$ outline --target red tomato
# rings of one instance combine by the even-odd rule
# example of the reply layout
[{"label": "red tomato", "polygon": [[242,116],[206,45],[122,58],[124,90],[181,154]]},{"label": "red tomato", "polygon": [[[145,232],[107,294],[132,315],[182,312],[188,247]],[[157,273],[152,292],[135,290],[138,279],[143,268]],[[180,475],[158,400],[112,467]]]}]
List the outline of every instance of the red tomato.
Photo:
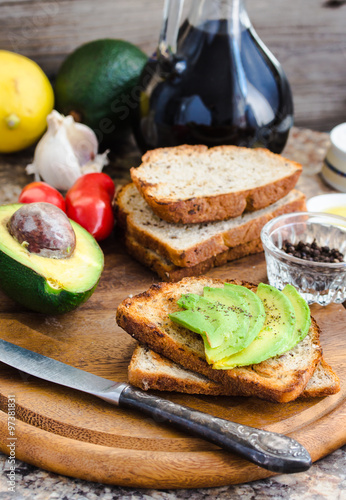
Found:
[{"label": "red tomato", "polygon": [[66,208],[68,217],[78,223],[94,236],[97,241],[103,240],[111,234],[114,224],[114,218],[112,206],[112,202],[115,190],[114,182],[107,174],[101,173],[92,173],[81,176],[68,191],[66,195]]},{"label": "red tomato", "polygon": [[45,202],[50,203],[56,206],[65,212],[66,212],[66,206],[64,198],[60,192],[53,187],[46,183],[42,182],[32,182],[23,188],[18,201],[22,203]]}]

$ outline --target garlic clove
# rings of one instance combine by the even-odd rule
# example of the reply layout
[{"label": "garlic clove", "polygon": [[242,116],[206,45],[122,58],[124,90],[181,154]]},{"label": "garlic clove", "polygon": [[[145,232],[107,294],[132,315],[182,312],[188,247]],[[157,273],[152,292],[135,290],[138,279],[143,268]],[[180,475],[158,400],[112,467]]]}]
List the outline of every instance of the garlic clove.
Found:
[{"label": "garlic clove", "polygon": [[75,122],[72,116],[64,116],[54,110],[47,117],[48,129],[37,145],[34,156],[34,161],[26,167],[27,174],[35,174],[35,179],[38,180],[42,179],[57,189],[64,190],[68,190],[82,174],[89,172],[101,172],[103,167],[108,163],[107,155],[109,151],[99,155],[97,154],[98,144],[95,133],[86,125]]},{"label": "garlic clove", "polygon": [[109,163],[107,156],[110,150],[106,150],[104,153],[96,155],[94,159],[89,161],[81,167],[81,170],[83,175],[87,173],[95,173],[101,172],[104,166]]},{"label": "garlic clove", "polygon": [[[65,125],[68,138],[72,146],[81,166],[85,165],[89,161],[93,159],[97,155],[98,147],[98,142],[95,133],[87,126],[83,124],[74,122],[72,115],[65,118]],[[73,121],[67,121],[70,117]]]},{"label": "garlic clove", "polygon": [[64,116],[55,110],[54,110],[47,116],[47,120],[48,130],[51,134],[56,134],[63,125],[64,123]]},{"label": "garlic clove", "polygon": [[33,163],[27,166],[26,171],[29,174],[35,174],[35,180],[43,180],[57,189],[64,190],[69,189],[81,175],[79,162],[67,137],[65,128],[59,119],[48,119],[48,129],[46,133],[39,142],[35,150],[34,159]]}]

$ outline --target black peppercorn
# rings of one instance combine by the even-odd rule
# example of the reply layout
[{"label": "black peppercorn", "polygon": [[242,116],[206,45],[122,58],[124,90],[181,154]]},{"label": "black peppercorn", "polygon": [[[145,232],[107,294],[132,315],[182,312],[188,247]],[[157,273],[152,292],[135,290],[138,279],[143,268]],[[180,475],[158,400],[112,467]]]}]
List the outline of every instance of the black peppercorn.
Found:
[{"label": "black peppercorn", "polygon": [[344,261],[344,255],[340,251],[335,248],[331,249],[327,246],[320,247],[315,240],[310,244],[300,241],[296,244],[293,244],[285,239],[282,245],[282,250],[289,255],[309,261],[320,262],[339,263]]}]

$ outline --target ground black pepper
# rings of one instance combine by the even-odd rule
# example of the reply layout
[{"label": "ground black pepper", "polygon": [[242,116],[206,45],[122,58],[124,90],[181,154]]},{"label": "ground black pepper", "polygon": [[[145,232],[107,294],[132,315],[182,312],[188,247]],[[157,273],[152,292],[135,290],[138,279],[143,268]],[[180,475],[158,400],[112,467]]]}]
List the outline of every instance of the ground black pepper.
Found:
[{"label": "ground black pepper", "polygon": [[327,246],[319,246],[315,240],[311,243],[306,243],[300,240],[297,244],[293,244],[287,240],[284,240],[282,247],[282,250],[289,255],[309,261],[331,263],[339,263],[344,261],[344,255],[340,251],[335,248],[331,249]]}]

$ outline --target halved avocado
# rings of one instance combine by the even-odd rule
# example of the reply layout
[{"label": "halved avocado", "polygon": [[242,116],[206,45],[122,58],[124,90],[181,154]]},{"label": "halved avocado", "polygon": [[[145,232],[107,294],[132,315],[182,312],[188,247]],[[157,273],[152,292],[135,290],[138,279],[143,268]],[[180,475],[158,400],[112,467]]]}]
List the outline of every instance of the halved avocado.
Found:
[{"label": "halved avocado", "polygon": [[20,208],[23,204],[0,205],[0,287],[9,297],[28,308],[41,313],[54,315],[68,312],[74,309],[87,300],[93,293],[97,285],[103,269],[104,261],[103,253],[93,236],[75,222],[70,221],[75,232],[76,238],[76,247],[71,257],[58,259],[39,256],[30,252],[14,238],[10,234],[7,228],[7,224],[13,213]]}]

